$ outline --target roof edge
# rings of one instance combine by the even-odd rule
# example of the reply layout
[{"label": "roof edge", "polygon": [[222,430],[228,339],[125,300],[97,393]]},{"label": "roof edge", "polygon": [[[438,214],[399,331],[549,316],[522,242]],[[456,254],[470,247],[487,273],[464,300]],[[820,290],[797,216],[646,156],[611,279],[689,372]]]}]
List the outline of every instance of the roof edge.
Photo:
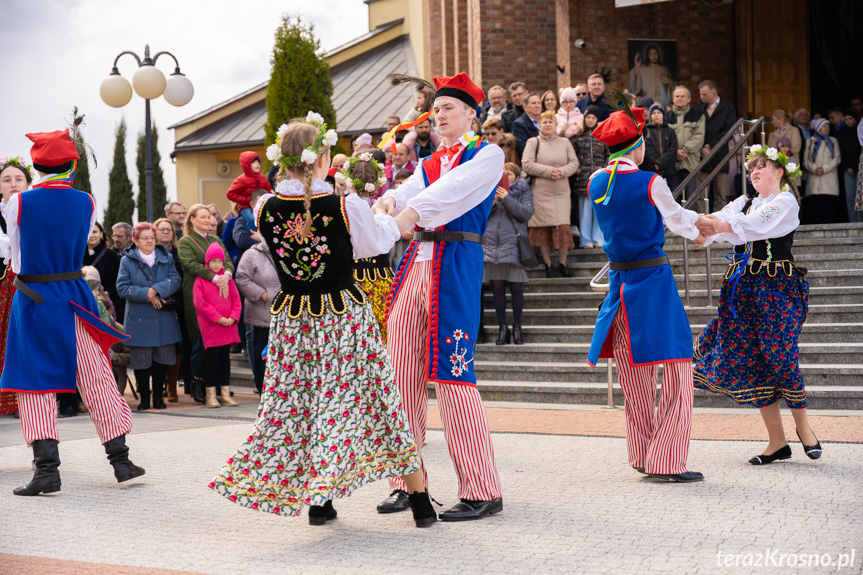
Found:
[{"label": "roof edge", "polygon": [[169,126],[167,129],[173,129],[190,123],[240,100],[245,97],[258,91],[268,86],[269,80],[259,84],[252,88],[245,91],[222,102],[204,110],[190,117]]},{"label": "roof edge", "polygon": [[191,152],[214,151],[235,148],[239,149],[240,148],[252,146],[265,146],[265,140],[255,140],[251,141],[248,141],[241,144],[234,143],[220,144],[213,144],[184,147],[179,147],[175,145],[172,155]]},{"label": "roof edge", "polygon": [[402,24],[405,20],[403,17],[380,25],[373,30],[331,50],[324,54],[324,58],[329,58],[338,54],[363,42],[381,34],[384,32]]}]

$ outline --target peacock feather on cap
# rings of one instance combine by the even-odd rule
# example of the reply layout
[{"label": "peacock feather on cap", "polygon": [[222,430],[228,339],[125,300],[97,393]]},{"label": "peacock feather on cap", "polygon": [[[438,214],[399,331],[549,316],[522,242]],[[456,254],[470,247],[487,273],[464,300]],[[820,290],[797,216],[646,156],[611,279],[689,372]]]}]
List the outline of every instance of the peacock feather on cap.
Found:
[{"label": "peacock feather on cap", "polygon": [[626,95],[617,87],[607,90],[607,95],[602,99],[617,111],[621,111],[628,115],[633,121],[640,133],[642,127],[639,123],[631,109],[627,101]]},{"label": "peacock feather on cap", "polygon": [[410,84],[414,86],[417,91],[429,90],[433,95],[437,90],[434,84],[425,79],[409,75],[392,73],[386,76],[390,81],[393,86],[399,86],[405,84]]},{"label": "peacock feather on cap", "polygon": [[97,160],[96,155],[91,146],[83,141],[83,138],[79,138],[79,126],[86,125],[84,121],[85,117],[83,114],[79,116],[77,106],[74,106],[72,111],[71,118],[68,122],[68,128],[70,131],[70,135],[73,141],[79,156],[83,156],[87,152],[92,159],[95,168],[97,165]]}]

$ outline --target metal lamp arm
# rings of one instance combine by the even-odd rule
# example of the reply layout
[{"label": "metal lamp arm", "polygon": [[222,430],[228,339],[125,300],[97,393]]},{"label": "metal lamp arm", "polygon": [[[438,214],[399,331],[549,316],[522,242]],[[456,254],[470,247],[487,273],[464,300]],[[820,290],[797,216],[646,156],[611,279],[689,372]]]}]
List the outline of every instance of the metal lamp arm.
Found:
[{"label": "metal lamp arm", "polygon": [[134,57],[139,67],[142,65],[142,61],[138,55],[134,52],[130,51],[123,51],[116,56],[114,62],[113,67],[113,71],[117,71],[117,65],[120,58],[124,55],[128,54]]},{"label": "metal lamp arm", "polygon": [[171,57],[174,61],[175,65],[175,73],[181,73],[179,63],[176,57],[171,53],[167,51],[161,51],[157,53],[152,57],[154,64],[161,55],[167,55]]}]

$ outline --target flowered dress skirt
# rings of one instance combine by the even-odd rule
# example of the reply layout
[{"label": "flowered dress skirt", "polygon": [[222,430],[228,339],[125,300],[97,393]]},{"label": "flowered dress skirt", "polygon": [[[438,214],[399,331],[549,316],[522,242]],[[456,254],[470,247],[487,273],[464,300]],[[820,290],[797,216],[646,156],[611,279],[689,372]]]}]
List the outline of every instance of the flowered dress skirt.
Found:
[{"label": "flowered dress skirt", "polygon": [[[0,373],[2,373],[5,362],[6,343],[12,302],[16,289],[12,284],[14,280],[15,275],[11,270],[7,270],[5,275],[0,283]],[[0,393],[0,415],[8,415],[18,413],[17,393]]]},{"label": "flowered dress skirt", "polygon": [[764,407],[784,398],[788,408],[806,408],[805,388],[798,361],[798,337],[808,310],[809,283],[791,263],[784,265],[765,265],[755,274],[749,266],[740,277],[733,299],[733,312],[731,305],[733,283],[730,269],[721,288],[718,317],[712,319],[696,340],[694,347],[694,383],[696,387],[729,396],[738,403],[759,408]]},{"label": "flowered dress skirt", "polygon": [[365,264],[364,267],[354,267],[354,279],[366,295],[380,330],[382,342],[386,348],[387,340],[386,314],[387,304],[387,298],[394,279],[394,274],[388,262],[388,254],[374,258],[369,258],[355,261],[355,264]]},{"label": "flowered dress skirt", "polygon": [[289,305],[271,319],[269,347],[261,402],[254,428],[246,441],[225,465],[210,484],[211,488],[228,499],[246,507],[282,515],[297,516],[304,505],[322,505],[328,500],[349,496],[358,487],[377,480],[411,473],[419,467],[417,452],[394,380],[394,373],[370,306],[349,301],[346,313],[338,315],[328,310],[320,317],[313,317],[305,309],[298,318],[289,318]]}]

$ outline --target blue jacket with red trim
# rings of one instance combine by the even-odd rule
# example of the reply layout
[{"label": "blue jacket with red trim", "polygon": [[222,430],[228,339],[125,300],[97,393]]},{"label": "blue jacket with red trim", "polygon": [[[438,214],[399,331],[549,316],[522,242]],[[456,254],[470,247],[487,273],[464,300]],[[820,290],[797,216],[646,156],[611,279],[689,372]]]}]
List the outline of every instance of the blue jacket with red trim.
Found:
[{"label": "blue jacket with red trim", "polygon": [[[5,366],[0,381],[0,389],[5,392],[13,391],[43,393],[75,391],[78,363],[75,326],[75,317],[81,318],[88,332],[94,337],[107,357],[109,345],[128,337],[101,321],[96,301],[86,281],[82,278],[68,281],[29,284],[31,288],[44,298],[44,303],[37,303],[18,289],[14,296],[8,330]],[[72,272],[80,269],[90,230],[90,222],[94,206],[91,195],[54,182],[47,187],[21,192],[18,225],[20,237],[20,275],[40,275]]]},{"label": "blue jacket with red trim", "polygon": [[[427,376],[429,381],[449,384],[476,385],[476,376],[472,365],[480,317],[480,294],[483,272],[483,250],[481,244],[469,241],[436,243],[434,249],[434,273],[431,287]],[[485,233],[497,186],[496,184],[481,203],[437,230],[471,232],[481,235]],[[412,241],[401,261],[389,296],[390,310],[398,295],[401,285],[415,259],[419,242]],[[439,178],[441,162],[430,155],[421,165],[425,185],[429,186]],[[453,170],[458,169],[473,158],[485,142],[461,153]]]},{"label": "blue jacket with red trim", "polygon": [[[588,363],[594,366],[599,358],[612,357],[612,323],[619,309],[623,308],[631,355],[630,360],[633,365],[645,365],[677,361],[691,361],[693,356],[692,332],[678,292],[670,265],[623,271],[609,271],[609,293],[600,309],[588,357]],[[590,202],[605,240],[603,247],[611,262],[626,262],[662,257],[665,238],[663,217],[650,198],[650,187],[658,175],[637,170],[620,171],[616,174],[612,198],[607,205]],[[605,196],[611,171],[607,168],[596,175],[589,183],[588,193],[592,201]]]}]

